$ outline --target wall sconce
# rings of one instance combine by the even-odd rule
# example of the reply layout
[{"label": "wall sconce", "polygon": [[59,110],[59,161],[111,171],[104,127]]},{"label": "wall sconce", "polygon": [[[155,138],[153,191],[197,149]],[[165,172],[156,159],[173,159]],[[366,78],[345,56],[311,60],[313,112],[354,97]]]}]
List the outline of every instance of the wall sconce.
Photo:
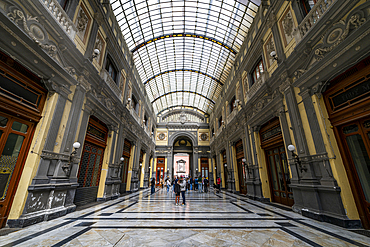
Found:
[{"label": "wall sconce", "polygon": [[139,163],[139,166],[142,167],[142,163]]},{"label": "wall sconce", "polygon": [[100,50],[98,49],[94,49],[92,57],[92,59],[97,58],[95,57],[99,56],[100,52]]},{"label": "wall sconce", "polygon": [[130,106],[131,104],[131,98],[128,98],[127,101],[126,106]]},{"label": "wall sconce", "polygon": [[151,166],[148,167],[150,171],[151,167]]},{"label": "wall sconce", "polygon": [[121,157],[120,160],[121,161],[120,164],[123,164],[124,158],[125,157]]},{"label": "wall sconce", "polygon": [[144,125],[146,121],[144,120],[146,119],[143,119],[143,123]]},{"label": "wall sconce", "polygon": [[227,163],[225,163],[224,166],[227,167]]},{"label": "wall sconce", "polygon": [[238,99],[236,99],[234,105],[234,107],[241,106],[241,101]]},{"label": "wall sconce", "polygon": [[246,159],[244,157],[242,160],[243,163],[246,163]]},{"label": "wall sconce", "polygon": [[70,168],[72,164],[73,159],[75,156],[77,152],[77,149],[79,149],[81,145],[79,142],[75,142],[73,145],[74,151],[70,154],[69,161],[69,162],[63,165],[62,164],[62,169],[67,176],[69,176],[70,170]]},{"label": "wall sconce", "polygon": [[303,171],[307,172],[307,167],[301,164],[301,160],[300,162],[298,155],[294,152],[295,148],[295,146],[291,144],[289,145],[288,146],[288,150],[292,152],[292,155],[295,160],[295,163],[299,164],[298,165],[299,170],[300,168],[301,174]]},{"label": "wall sconce", "polygon": [[276,51],[271,51],[270,55],[274,60],[278,61],[278,57],[276,53]]},{"label": "wall sconce", "polygon": [[151,132],[151,136],[155,135],[154,134],[154,132]]}]

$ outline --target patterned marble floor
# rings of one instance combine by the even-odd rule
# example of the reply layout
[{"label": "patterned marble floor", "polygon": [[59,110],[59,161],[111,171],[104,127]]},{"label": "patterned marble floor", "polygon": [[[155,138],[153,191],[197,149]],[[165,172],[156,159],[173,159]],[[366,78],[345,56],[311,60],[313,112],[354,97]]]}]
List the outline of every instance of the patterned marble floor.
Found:
[{"label": "patterned marble floor", "polygon": [[175,206],[174,201],[174,195],[163,190],[159,190],[151,196],[148,190],[135,193],[80,211],[75,212],[54,220],[33,225],[7,235],[0,238],[0,246],[144,246],[286,246],[370,246],[370,238],[363,236],[333,225],[312,220],[295,213],[287,211],[233,194],[223,193],[218,194],[210,193],[186,192],[186,206]]}]

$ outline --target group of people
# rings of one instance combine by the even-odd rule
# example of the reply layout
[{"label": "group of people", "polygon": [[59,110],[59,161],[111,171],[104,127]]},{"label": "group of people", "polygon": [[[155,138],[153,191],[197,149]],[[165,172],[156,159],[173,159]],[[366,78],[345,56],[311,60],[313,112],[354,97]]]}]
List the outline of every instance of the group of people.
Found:
[{"label": "group of people", "polygon": [[[165,181],[165,182],[167,189],[167,193],[169,193],[171,189],[172,190],[176,197],[175,198],[175,205],[178,206],[180,205],[180,192],[182,196],[182,205],[186,205],[185,197],[185,193],[187,190],[191,190],[208,193],[208,188],[209,182],[207,177],[203,177],[199,176],[194,179],[191,176],[186,178],[182,175],[179,179],[176,175],[173,180],[171,184],[171,182],[168,176]],[[221,179],[217,177],[215,186],[216,192],[220,192]],[[151,194],[155,193],[155,180],[156,179],[152,178],[151,185]]]}]

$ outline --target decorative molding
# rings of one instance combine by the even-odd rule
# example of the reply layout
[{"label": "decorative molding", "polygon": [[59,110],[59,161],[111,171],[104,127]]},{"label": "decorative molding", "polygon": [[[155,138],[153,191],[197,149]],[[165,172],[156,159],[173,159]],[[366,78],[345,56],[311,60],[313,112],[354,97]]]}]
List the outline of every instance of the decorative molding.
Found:
[{"label": "decorative molding", "polygon": [[[304,52],[310,55],[306,62],[304,66],[298,69],[294,73],[296,79],[300,78],[303,75],[307,73],[314,64],[321,60],[336,47],[346,39],[350,34],[351,30],[355,30],[362,26],[368,19],[370,15],[366,9],[369,8],[370,3],[364,3],[352,11],[347,17],[346,21],[341,20],[334,24],[324,34],[313,51],[308,48]],[[342,50],[337,53],[334,57],[337,58],[350,48],[354,43],[353,41],[349,46]],[[318,70],[316,72],[320,71],[333,61],[333,58],[329,61]],[[356,38],[356,43],[364,37],[365,33]],[[312,73],[310,77],[317,73]],[[309,78],[305,79],[308,80]]]},{"label": "decorative molding", "polygon": [[362,11],[352,15],[348,20],[347,24],[342,20],[334,24],[332,28],[328,30],[321,40],[324,43],[320,47],[315,49],[314,54],[319,62],[327,53],[331,51],[336,47],[344,40],[348,37],[351,28],[356,29],[358,28],[366,22],[366,18],[364,17],[364,13]]}]

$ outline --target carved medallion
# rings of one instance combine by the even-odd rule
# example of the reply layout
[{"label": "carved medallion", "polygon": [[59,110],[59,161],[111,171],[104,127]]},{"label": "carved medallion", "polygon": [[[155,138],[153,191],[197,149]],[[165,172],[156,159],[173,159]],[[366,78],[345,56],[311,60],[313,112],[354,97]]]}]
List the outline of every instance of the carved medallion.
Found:
[{"label": "carved medallion", "polygon": [[161,140],[165,140],[166,135],[164,135],[166,134],[162,132],[158,134],[158,139]]}]

